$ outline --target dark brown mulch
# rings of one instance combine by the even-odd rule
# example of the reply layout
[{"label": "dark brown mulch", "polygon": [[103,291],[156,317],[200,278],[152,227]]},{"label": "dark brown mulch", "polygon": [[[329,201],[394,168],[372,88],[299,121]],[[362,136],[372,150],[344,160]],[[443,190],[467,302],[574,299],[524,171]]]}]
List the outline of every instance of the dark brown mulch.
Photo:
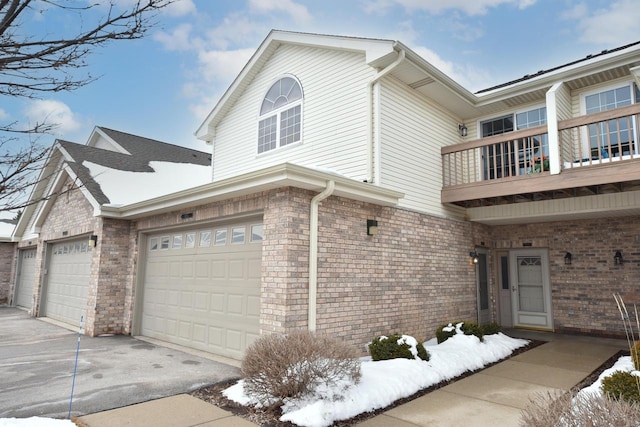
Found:
[{"label": "dark brown mulch", "polygon": [[[217,406],[263,427],[294,427],[294,424],[287,422],[283,422],[278,419],[283,415],[278,408],[273,411],[266,411],[247,406],[241,405],[228,399],[222,395],[222,391],[234,384],[238,379],[223,383],[220,383],[199,389],[190,394],[195,397]],[[481,371],[501,362],[545,343],[544,341],[538,341],[532,340],[528,345],[515,350],[510,356],[506,358],[486,366],[480,370],[472,371],[467,372],[453,379],[439,383],[421,390],[410,396],[398,400],[394,402],[389,406],[370,412],[360,414],[350,419],[335,422],[332,426],[339,427],[348,427],[366,420],[431,392]]]}]

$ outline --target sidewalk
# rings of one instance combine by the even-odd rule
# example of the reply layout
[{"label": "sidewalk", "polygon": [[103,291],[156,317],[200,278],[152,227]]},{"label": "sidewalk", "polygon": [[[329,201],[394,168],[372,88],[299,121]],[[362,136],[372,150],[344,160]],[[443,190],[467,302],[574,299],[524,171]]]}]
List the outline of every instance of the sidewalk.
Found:
[{"label": "sidewalk", "polygon": [[[627,348],[626,341],[525,331],[509,330],[508,335],[516,337],[549,341],[544,344],[442,388],[385,412],[359,424],[360,427],[371,427],[462,426],[518,426],[521,412],[531,397],[548,392],[567,391],[580,382],[607,360],[619,351]],[[171,397],[113,410],[85,416],[78,418],[89,427],[135,426],[140,427],[243,427],[256,425],[240,417],[189,395],[182,394]]]}]

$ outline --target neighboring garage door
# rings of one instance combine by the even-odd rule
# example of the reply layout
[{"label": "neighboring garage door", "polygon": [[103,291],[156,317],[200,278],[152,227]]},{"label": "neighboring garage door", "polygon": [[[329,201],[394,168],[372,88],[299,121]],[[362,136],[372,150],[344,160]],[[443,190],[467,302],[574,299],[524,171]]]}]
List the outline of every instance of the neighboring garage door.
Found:
[{"label": "neighboring garage door", "polygon": [[140,334],[149,337],[241,360],[247,346],[259,335],[262,229],[261,220],[227,225],[217,225],[182,231],[167,231],[148,236]]},{"label": "neighboring garage door", "polygon": [[36,278],[35,270],[36,264],[36,249],[27,249],[25,250],[20,250],[19,255],[20,264],[16,290],[14,294],[15,296],[15,305],[24,308],[31,309],[33,304],[33,290]]},{"label": "neighboring garage door", "polygon": [[78,240],[51,244],[49,248],[50,252],[49,264],[46,275],[46,284],[44,292],[44,316],[76,326],[80,325],[81,317],[85,316],[92,254],[91,248],[88,244],[88,237]]}]

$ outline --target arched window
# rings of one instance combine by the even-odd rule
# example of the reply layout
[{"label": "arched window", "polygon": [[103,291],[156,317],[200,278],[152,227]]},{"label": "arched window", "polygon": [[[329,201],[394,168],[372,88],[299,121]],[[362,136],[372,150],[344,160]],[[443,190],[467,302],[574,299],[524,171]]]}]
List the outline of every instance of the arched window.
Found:
[{"label": "arched window", "polygon": [[262,153],[297,142],[301,141],[301,121],[302,91],[300,84],[293,77],[283,77],[271,86],[263,100],[260,111],[258,131],[258,153]]}]

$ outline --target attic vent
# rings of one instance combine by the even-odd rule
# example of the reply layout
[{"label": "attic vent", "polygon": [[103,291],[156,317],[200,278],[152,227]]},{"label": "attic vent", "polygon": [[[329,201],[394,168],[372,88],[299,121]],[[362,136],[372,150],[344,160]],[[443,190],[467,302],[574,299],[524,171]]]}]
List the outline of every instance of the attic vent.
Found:
[{"label": "attic vent", "polygon": [[68,235],[68,231],[63,231],[62,234],[62,236],[67,236]]},{"label": "attic vent", "polygon": [[184,220],[193,218],[193,214],[191,211],[190,213],[186,213],[181,215],[181,219]]},{"label": "attic vent", "polygon": [[436,81],[434,79],[430,77],[427,77],[423,79],[412,83],[409,86],[414,89],[416,89],[420,87],[425,86],[429,84],[433,83]]}]

